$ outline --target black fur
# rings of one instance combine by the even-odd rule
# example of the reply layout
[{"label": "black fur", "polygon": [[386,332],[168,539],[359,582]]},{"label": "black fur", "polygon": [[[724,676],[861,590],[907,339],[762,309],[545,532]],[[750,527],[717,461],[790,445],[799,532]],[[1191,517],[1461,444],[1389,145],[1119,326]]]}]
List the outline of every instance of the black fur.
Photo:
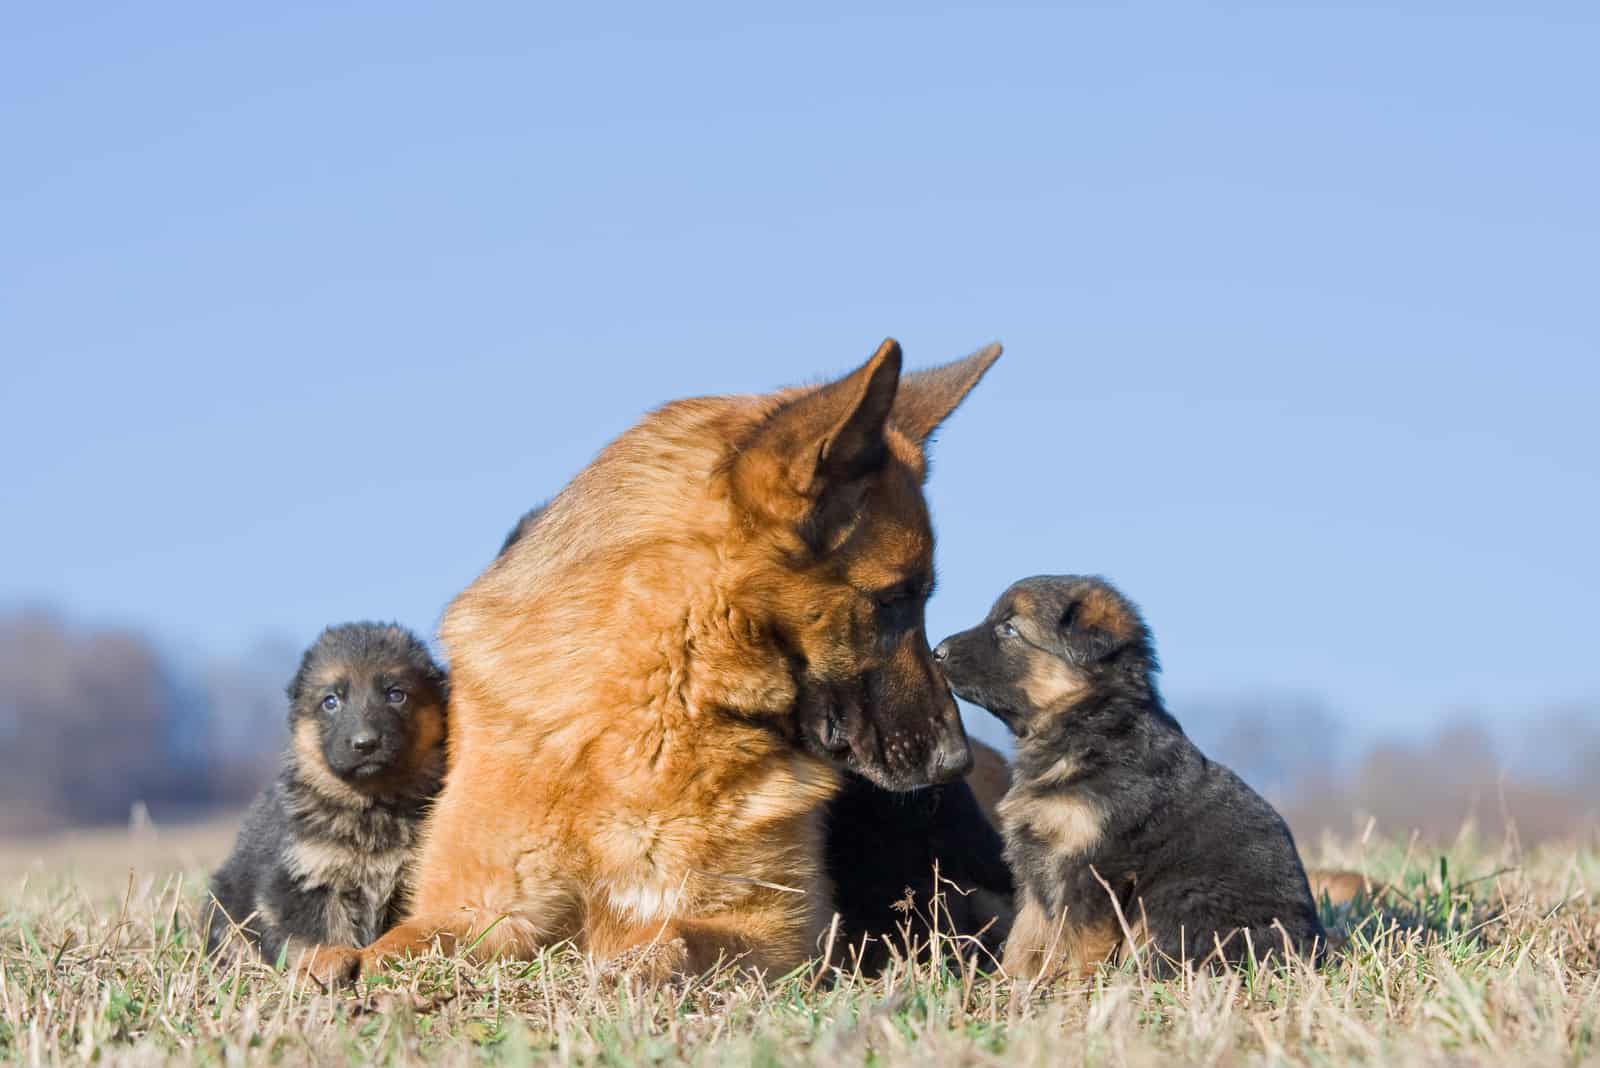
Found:
[{"label": "black fur", "polygon": [[[1074,576],[1028,578],[1007,590],[980,625],[946,639],[935,652],[956,694],[988,708],[1019,737],[1012,787],[1001,807],[1008,859],[1024,895],[1051,917],[1069,916],[1074,924],[1094,927],[1115,921],[1111,897],[1094,875],[1108,881],[1130,925],[1144,921],[1165,972],[1180,960],[1202,961],[1223,941],[1221,958],[1236,964],[1252,950],[1258,959],[1289,944],[1298,955],[1310,954],[1326,941],[1291,832],[1276,811],[1229,769],[1206,758],[1166,710],[1154,681],[1158,667],[1149,631],[1134,606],[1103,580]],[[1063,854],[1050,834],[1049,805],[1075,805],[1100,817],[1099,833],[1085,849]],[[1052,707],[1037,707],[1038,697],[1060,692]]]},{"label": "black fur", "polygon": [[317,944],[367,945],[399,919],[404,906],[403,884],[425,811],[439,788],[444,769],[444,719],[447,697],[447,678],[415,635],[395,625],[355,623],[329,627],[306,653],[289,688],[291,740],[280,775],[249,809],[231,855],[212,878],[208,946],[215,952],[236,924],[269,962]]},{"label": "black fur", "polygon": [[[841,791],[829,804],[826,822],[826,869],[834,885],[842,946],[860,947],[859,959],[864,971],[875,974],[888,962],[891,946],[908,949],[900,932],[904,925],[915,939],[926,939],[934,917],[929,912],[935,889],[933,874],[937,863],[943,899],[937,928],[943,933],[974,937],[987,953],[979,954],[981,964],[996,956],[1009,926],[1014,889],[999,834],[989,823],[967,783],[958,782],[902,793],[892,793],[850,772]],[[959,955],[972,957],[973,943],[965,941],[952,947]],[[847,967],[856,963],[857,955],[847,950],[841,961]],[[913,907],[910,913],[898,906],[909,897]]]},{"label": "black fur", "polygon": [[522,516],[508,533],[496,555],[497,559],[505,555],[509,549],[526,535],[538,521],[548,506],[548,501],[531,509]]}]

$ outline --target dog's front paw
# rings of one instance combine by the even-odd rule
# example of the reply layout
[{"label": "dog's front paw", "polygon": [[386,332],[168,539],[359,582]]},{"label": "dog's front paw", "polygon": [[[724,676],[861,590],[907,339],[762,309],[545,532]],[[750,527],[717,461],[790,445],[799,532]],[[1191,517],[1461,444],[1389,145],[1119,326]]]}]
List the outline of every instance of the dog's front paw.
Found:
[{"label": "dog's front paw", "polygon": [[300,957],[294,971],[300,977],[314,981],[326,990],[334,990],[353,983],[361,974],[363,957],[360,950],[348,947],[318,945],[307,949]]},{"label": "dog's front paw", "polygon": [[687,943],[680,936],[643,943],[625,950],[602,962],[599,975],[604,979],[635,982],[648,986],[658,986],[684,974],[687,969],[689,955]]}]

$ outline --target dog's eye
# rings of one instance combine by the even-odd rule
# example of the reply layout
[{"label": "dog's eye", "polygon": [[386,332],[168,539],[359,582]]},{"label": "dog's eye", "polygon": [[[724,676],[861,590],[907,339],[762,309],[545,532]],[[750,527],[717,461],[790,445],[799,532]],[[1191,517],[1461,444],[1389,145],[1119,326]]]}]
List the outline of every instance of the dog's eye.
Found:
[{"label": "dog's eye", "polygon": [[1007,638],[1015,638],[1019,636],[1017,628],[1009,621],[1004,621],[996,628],[1000,636]]},{"label": "dog's eye", "polygon": [[328,694],[323,699],[321,703],[323,710],[330,712],[337,710],[340,703],[339,698],[333,694]]},{"label": "dog's eye", "polygon": [[386,699],[388,704],[392,706],[399,706],[405,703],[407,699],[407,695],[405,691],[398,688],[389,688],[386,693]]}]

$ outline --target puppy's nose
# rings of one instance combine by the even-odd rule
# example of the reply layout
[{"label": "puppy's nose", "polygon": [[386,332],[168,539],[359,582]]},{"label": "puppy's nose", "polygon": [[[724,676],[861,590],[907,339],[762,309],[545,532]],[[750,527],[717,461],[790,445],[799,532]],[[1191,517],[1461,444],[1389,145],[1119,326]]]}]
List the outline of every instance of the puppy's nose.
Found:
[{"label": "puppy's nose", "polygon": [[947,640],[938,644],[932,651],[932,655],[936,662],[943,663],[947,658],[949,654],[949,642]]},{"label": "puppy's nose", "polygon": [[372,753],[378,748],[379,740],[376,730],[364,729],[351,736],[349,742],[350,746],[356,753],[364,755]]}]

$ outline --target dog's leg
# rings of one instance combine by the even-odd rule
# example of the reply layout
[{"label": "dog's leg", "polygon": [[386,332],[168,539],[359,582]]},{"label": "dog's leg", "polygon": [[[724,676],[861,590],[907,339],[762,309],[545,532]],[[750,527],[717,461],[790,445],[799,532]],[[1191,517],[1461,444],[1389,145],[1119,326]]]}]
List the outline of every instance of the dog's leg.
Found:
[{"label": "dog's leg", "polygon": [[483,802],[483,796],[514,796],[513,788],[480,778],[465,785],[463,792],[474,791],[478,796],[442,795],[430,819],[415,871],[415,885],[409,917],[361,952],[361,970],[370,971],[395,958],[426,953],[435,946],[446,955],[464,952],[481,961],[498,957],[530,958],[542,947],[578,934],[579,907],[576,887],[556,874],[577,868],[553,843],[531,839],[525,824],[519,826],[515,809]]},{"label": "dog's leg", "polygon": [[1050,920],[1041,903],[1030,894],[1024,894],[1022,906],[1017,915],[1005,945],[1002,968],[1009,977],[1024,979],[1035,979],[1053,963],[1059,965],[1063,941],[1062,932]]},{"label": "dog's leg", "polygon": [[360,951],[350,947],[295,944],[290,942],[287,964],[293,974],[300,977],[314,980],[326,989],[332,990],[351,981],[358,975],[361,958]]},{"label": "dog's leg", "polygon": [[789,973],[825,951],[823,943],[832,911],[825,915],[805,902],[798,902],[787,895],[781,899],[770,900],[719,913],[677,919],[673,927],[686,946],[687,965],[692,972],[705,972],[723,963],[766,973],[771,979]]}]

